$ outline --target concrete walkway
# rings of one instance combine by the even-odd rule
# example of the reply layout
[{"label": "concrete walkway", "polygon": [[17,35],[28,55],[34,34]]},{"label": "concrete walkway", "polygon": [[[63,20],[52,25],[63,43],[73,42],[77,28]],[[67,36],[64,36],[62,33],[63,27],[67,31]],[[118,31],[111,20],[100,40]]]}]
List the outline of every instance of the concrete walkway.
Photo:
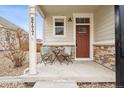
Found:
[{"label": "concrete walkway", "polygon": [[71,63],[68,65],[64,64],[60,65],[57,61],[55,64],[51,65],[49,65],[49,64],[45,66],[44,64],[38,64],[37,67],[38,74],[33,76],[31,76],[27,73],[28,74],[24,75],[25,79],[26,77],[29,78],[39,80],[72,80],[78,82],[78,81],[81,82],[79,81],[86,82],[115,82],[115,72],[110,70],[107,68],[103,67],[103,66],[98,64],[94,62],[90,62],[76,61],[72,64]]},{"label": "concrete walkway", "polygon": [[69,81],[57,80],[53,80],[51,81],[37,81],[34,86],[33,88],[78,88],[77,84],[75,84],[77,83],[73,81]]}]

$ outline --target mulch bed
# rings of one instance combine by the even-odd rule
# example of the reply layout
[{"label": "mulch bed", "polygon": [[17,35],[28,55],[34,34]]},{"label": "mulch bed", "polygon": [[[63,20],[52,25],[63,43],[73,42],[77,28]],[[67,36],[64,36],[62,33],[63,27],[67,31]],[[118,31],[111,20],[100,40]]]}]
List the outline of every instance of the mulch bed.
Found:
[{"label": "mulch bed", "polygon": [[77,84],[79,87],[80,88],[115,88],[115,83],[113,82],[77,82]]},{"label": "mulch bed", "polygon": [[31,83],[27,82],[26,83],[24,82],[0,82],[0,88],[32,88],[33,87],[35,83],[33,82],[29,82]]},{"label": "mulch bed", "polygon": [[[113,82],[102,82],[104,83],[100,82],[95,82],[97,83],[89,82],[77,82],[77,84],[79,87],[80,88],[115,88],[115,83]],[[32,88],[34,86],[35,82],[0,82],[0,88]]]}]

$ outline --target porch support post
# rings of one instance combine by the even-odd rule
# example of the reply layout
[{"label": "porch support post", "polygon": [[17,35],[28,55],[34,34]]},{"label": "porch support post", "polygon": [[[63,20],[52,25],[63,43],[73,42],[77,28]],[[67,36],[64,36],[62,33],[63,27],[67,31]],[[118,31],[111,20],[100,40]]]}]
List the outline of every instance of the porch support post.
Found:
[{"label": "porch support post", "polygon": [[37,73],[36,68],[36,62],[37,64],[36,59],[36,6],[35,5],[31,5],[30,7],[29,5],[29,73],[32,74],[36,74]]}]

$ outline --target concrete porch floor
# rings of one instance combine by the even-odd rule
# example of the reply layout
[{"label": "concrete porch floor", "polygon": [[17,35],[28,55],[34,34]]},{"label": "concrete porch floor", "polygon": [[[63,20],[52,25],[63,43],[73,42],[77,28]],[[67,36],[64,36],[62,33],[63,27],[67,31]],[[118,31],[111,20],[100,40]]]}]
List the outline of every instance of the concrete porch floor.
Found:
[{"label": "concrete porch floor", "polygon": [[69,65],[65,64],[62,64],[62,65],[57,62],[56,63],[52,65],[48,64],[46,66],[43,64],[38,64],[37,67],[38,74],[33,76],[30,76],[27,72],[27,74],[23,76],[25,77],[29,77],[33,79],[33,78],[37,80],[69,80],[74,81],[72,80],[79,82],[115,82],[115,72],[110,70],[107,68],[103,67],[103,66],[98,64],[94,62],[74,61],[73,65],[71,62]]}]

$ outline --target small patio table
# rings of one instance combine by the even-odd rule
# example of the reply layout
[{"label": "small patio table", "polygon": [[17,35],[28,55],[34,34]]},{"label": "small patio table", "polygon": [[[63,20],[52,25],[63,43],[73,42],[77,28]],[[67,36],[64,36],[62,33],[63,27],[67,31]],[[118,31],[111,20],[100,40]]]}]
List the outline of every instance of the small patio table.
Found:
[{"label": "small patio table", "polygon": [[52,65],[56,59],[60,62],[60,65],[64,60],[64,58],[61,54],[61,53],[63,50],[63,48],[61,47],[55,47],[57,48],[52,51],[53,52],[55,56],[52,62]]}]

